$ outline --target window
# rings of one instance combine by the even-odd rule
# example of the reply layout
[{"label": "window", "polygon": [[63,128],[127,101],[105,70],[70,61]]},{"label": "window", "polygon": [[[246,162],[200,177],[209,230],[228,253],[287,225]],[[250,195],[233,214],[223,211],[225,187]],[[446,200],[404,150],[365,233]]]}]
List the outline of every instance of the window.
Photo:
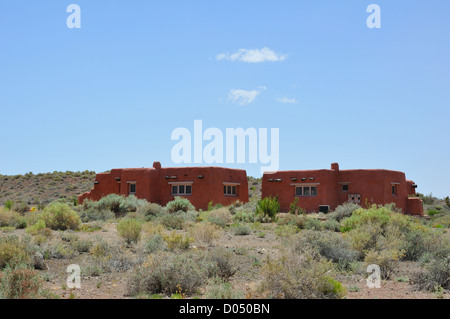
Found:
[{"label": "window", "polygon": [[135,195],[136,193],[136,184],[134,183],[130,183],[129,186],[129,195]]},{"label": "window", "polygon": [[342,187],[342,191],[344,192],[348,192],[349,189],[348,184],[343,184]]},{"label": "window", "polygon": [[176,185],[172,185],[172,195],[191,195],[192,193],[192,185],[190,184],[178,184]]},{"label": "window", "polygon": [[224,185],[224,195],[229,196],[237,196],[237,186],[235,185]]},{"label": "window", "polygon": [[396,185],[392,185],[392,195],[395,196],[396,196]]},{"label": "window", "polygon": [[305,197],[312,196],[317,196],[318,192],[318,190],[317,186],[297,186],[295,190],[296,197],[297,196],[301,196]]},{"label": "window", "polygon": [[330,210],[330,206],[328,205],[320,205],[319,208],[319,212],[321,212],[327,214],[328,214]]}]

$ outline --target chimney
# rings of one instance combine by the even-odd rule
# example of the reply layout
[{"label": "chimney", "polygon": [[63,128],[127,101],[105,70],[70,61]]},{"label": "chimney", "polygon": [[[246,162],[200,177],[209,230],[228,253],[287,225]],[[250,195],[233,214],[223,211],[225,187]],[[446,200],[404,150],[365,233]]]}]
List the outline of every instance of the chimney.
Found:
[{"label": "chimney", "polygon": [[331,166],[331,170],[339,171],[339,164],[337,163],[332,163]]},{"label": "chimney", "polygon": [[153,163],[153,168],[157,169],[161,169],[161,163],[157,161]]}]

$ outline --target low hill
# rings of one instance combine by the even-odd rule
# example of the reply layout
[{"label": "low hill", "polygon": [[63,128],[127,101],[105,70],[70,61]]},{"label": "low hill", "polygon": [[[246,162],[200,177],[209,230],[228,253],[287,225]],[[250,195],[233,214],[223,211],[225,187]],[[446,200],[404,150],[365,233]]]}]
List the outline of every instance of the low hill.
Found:
[{"label": "low hill", "polygon": [[22,204],[39,206],[40,205],[45,205],[55,200],[62,199],[71,200],[80,194],[88,191],[93,187],[95,179],[96,173],[92,171],[86,171],[82,172],[62,172],[44,173],[38,174],[28,173],[24,175],[18,175],[10,176],[0,175],[0,205],[4,205],[8,201],[12,201],[16,204],[22,203]]},{"label": "low hill", "polygon": [[[28,173],[24,175],[16,175],[12,176],[0,175],[0,205],[3,206],[7,201],[11,201],[17,204],[33,206],[45,205],[51,202],[59,199],[72,200],[77,196],[92,189],[94,184],[96,173],[92,171],[74,172],[62,172],[44,173],[38,174]],[[261,178],[248,177],[250,200],[258,200],[261,195]]]}]

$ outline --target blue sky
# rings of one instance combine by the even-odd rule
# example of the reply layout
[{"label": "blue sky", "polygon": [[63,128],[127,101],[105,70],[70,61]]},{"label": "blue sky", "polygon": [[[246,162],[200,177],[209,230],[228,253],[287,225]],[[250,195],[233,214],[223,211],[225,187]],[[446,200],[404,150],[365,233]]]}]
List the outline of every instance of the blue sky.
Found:
[{"label": "blue sky", "polygon": [[[0,174],[8,174],[88,170],[102,171],[120,167],[149,167],[157,159],[165,166],[178,166],[171,161],[171,149],[177,143],[170,139],[173,129],[184,127],[193,131],[194,120],[202,120],[204,128],[276,128],[280,128],[280,170],[329,168],[331,162],[340,162],[341,169],[364,168],[383,168],[403,171],[420,186],[417,191],[442,197],[450,195],[449,143],[450,87],[450,46],[449,1],[364,1],[360,0],[272,1],[199,1],[81,1],[23,1],[1,0],[0,5]],[[366,6],[376,2],[381,8],[381,29],[368,29]],[[73,2],[81,7],[81,29],[68,29],[66,8]],[[241,60],[265,49],[274,54],[274,61],[251,63]],[[245,104],[231,98],[232,90],[259,93]],[[260,164],[223,164],[246,169],[249,175],[258,176]],[[230,57],[240,51],[235,61]]]}]

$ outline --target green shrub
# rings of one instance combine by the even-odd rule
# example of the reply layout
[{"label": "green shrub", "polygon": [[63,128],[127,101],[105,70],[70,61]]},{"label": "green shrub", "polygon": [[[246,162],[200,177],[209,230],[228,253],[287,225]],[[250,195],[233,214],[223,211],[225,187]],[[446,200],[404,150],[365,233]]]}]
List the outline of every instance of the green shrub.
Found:
[{"label": "green shrub", "polygon": [[306,230],[302,232],[294,239],[292,244],[296,251],[300,251],[305,247],[310,247],[317,252],[323,257],[335,263],[340,269],[345,270],[351,269],[353,263],[358,260],[358,252],[351,248],[351,243],[348,239],[343,237],[338,234],[328,231],[317,232],[317,231]]},{"label": "green shrub", "polygon": [[233,232],[235,236],[246,236],[250,234],[251,233],[251,229],[247,226],[243,225],[237,225],[233,227]]},{"label": "green shrub", "polygon": [[381,279],[391,279],[398,260],[402,257],[402,253],[398,251],[394,250],[384,250],[382,251],[369,251],[366,255],[364,260],[367,266],[373,264],[375,264],[379,266],[381,270]]},{"label": "green shrub", "polygon": [[154,253],[160,251],[162,251],[166,249],[166,243],[163,238],[159,235],[155,235],[151,237],[150,237],[147,242],[145,246],[145,252],[149,254]]},{"label": "green shrub", "polygon": [[158,204],[152,203],[148,203],[148,202],[138,207],[137,212],[149,217],[152,217],[159,216],[165,213],[165,209],[161,206]]},{"label": "green shrub", "polygon": [[271,298],[300,299],[320,299],[343,298],[345,295],[345,290],[330,276],[333,268],[331,263],[320,257],[313,251],[305,247],[301,248],[301,251],[288,247],[278,259],[268,259],[262,269],[262,290],[267,292]]},{"label": "green shrub", "polygon": [[267,216],[272,219],[275,219],[277,214],[280,212],[280,204],[277,197],[273,198],[271,196],[262,199],[258,201],[256,208],[255,215],[260,215]]},{"label": "green shrub", "polygon": [[142,267],[137,267],[128,282],[128,291],[129,295],[134,296],[144,293],[149,294],[162,294],[170,296],[176,293],[181,293],[187,296],[195,294],[200,287],[204,284],[206,277],[198,263],[198,258],[191,253],[179,254],[158,253],[149,256],[149,257]]},{"label": "green shrub", "polygon": [[345,218],[352,216],[353,213],[357,210],[361,208],[359,205],[352,203],[344,203],[344,204],[337,206],[335,210],[329,216],[330,219],[335,220],[339,222]]},{"label": "green shrub", "polygon": [[4,205],[5,209],[10,210],[13,208],[14,204],[14,202],[10,200],[7,200]]},{"label": "green shrub", "polygon": [[253,212],[249,212],[241,211],[240,212],[236,212],[234,216],[233,215],[233,220],[237,222],[253,223],[255,220],[255,215]]},{"label": "green shrub", "polygon": [[441,287],[445,289],[450,289],[450,255],[439,257],[434,257],[424,265],[424,269],[420,271],[413,274],[412,283],[419,289],[423,290],[432,291],[436,289],[436,287]]},{"label": "green shrub", "polygon": [[38,272],[25,265],[21,265],[16,267],[12,267],[8,266],[0,275],[0,298],[13,299],[33,299],[42,298],[42,293],[41,288],[42,284],[42,280],[38,274]]},{"label": "green shrub", "polygon": [[336,232],[340,232],[341,225],[340,224],[337,220],[330,219],[330,220],[325,221],[322,223],[322,227],[324,230],[328,230]]},{"label": "green shrub", "polygon": [[322,229],[322,225],[320,221],[314,218],[308,218],[304,224],[304,229],[308,229],[312,230],[319,231]]},{"label": "green shrub", "polygon": [[286,225],[279,225],[275,228],[274,232],[276,236],[280,238],[289,237],[298,233],[299,232],[299,228],[293,225],[288,224]]},{"label": "green shrub", "polygon": [[190,203],[188,199],[179,197],[175,197],[175,200],[171,201],[165,206],[169,213],[175,213],[181,211],[186,212],[190,211],[195,210],[195,207]]},{"label": "green shrub", "polygon": [[352,216],[348,218],[343,221],[343,226],[342,231],[346,232],[356,228],[361,225],[369,223],[373,223],[378,224],[383,228],[389,221],[393,212],[389,209],[385,207],[378,207],[374,205],[368,209],[359,209],[354,212]]},{"label": "green shrub", "polygon": [[163,236],[163,238],[166,243],[169,250],[188,250],[193,240],[192,238],[187,236],[183,236],[182,234],[178,234],[174,231],[169,235]]},{"label": "green shrub", "polygon": [[24,214],[28,213],[30,210],[30,206],[27,204],[23,202],[19,202],[14,205],[13,210],[23,215]]},{"label": "green shrub", "polygon": [[237,271],[237,268],[235,263],[233,254],[225,249],[215,249],[207,253],[205,259],[208,277],[213,278],[219,278],[224,281],[229,281],[230,278],[234,276]]},{"label": "green shrub", "polygon": [[176,214],[170,215],[165,215],[161,217],[160,221],[162,225],[168,229],[181,230],[184,228],[185,223],[185,219],[182,215]]},{"label": "green shrub", "polygon": [[44,220],[46,226],[54,230],[65,230],[70,229],[75,230],[79,228],[81,223],[78,213],[74,211],[66,204],[58,202],[53,202],[45,208],[43,212],[39,217],[40,219]]},{"label": "green shrub", "polygon": [[78,240],[72,243],[72,249],[79,252],[80,253],[86,253],[90,251],[93,245],[94,244],[90,241],[82,240]]},{"label": "green shrub", "polygon": [[206,290],[206,299],[217,299],[221,300],[230,299],[239,299],[243,298],[242,292],[235,290],[231,284],[222,280],[219,278],[215,278],[211,280],[211,281]]},{"label": "green shrub", "polygon": [[142,222],[138,220],[125,218],[126,219],[123,219],[118,223],[117,228],[119,235],[125,239],[128,244],[136,243],[139,241],[142,229]]},{"label": "green shrub", "polygon": [[193,238],[197,241],[206,245],[210,245],[213,241],[219,237],[219,233],[218,228],[216,225],[208,223],[196,223],[190,230],[189,228],[189,232]]},{"label": "green shrub", "polygon": [[430,210],[426,213],[430,216],[432,216],[440,214],[441,212],[437,210]]},{"label": "green shrub", "polygon": [[35,224],[26,228],[26,232],[31,235],[37,235],[41,232],[47,227],[45,221],[43,220],[37,220],[39,221]]},{"label": "green shrub", "polygon": [[83,210],[79,211],[80,218],[81,218],[83,222],[100,221],[105,221],[113,219],[116,217],[115,213],[107,209],[97,210],[99,209],[93,208],[92,207],[85,210]]},{"label": "green shrub", "polygon": [[27,225],[26,219],[16,212],[11,210],[7,210],[0,207],[0,227],[13,227],[16,229],[22,229],[26,227]]},{"label": "green shrub", "polygon": [[303,208],[299,207],[298,204],[299,200],[298,197],[295,197],[294,201],[290,204],[290,207],[289,212],[292,214],[305,214],[306,212]]},{"label": "green shrub", "polygon": [[23,241],[16,237],[10,236],[12,237],[0,238],[0,269],[10,266],[11,267],[15,267],[24,264],[29,265],[33,262],[27,251],[26,245]]},{"label": "green shrub", "polygon": [[277,223],[280,226],[288,226],[286,225],[295,226],[299,228],[299,229],[303,229],[307,220],[308,220],[308,217],[303,215],[299,216],[291,215],[285,215],[282,217],[278,218]]},{"label": "green shrub", "polygon": [[207,219],[207,221],[220,227],[224,228],[228,225],[232,223],[233,219],[233,217],[228,208],[220,208],[218,209],[214,209],[209,212]]}]

